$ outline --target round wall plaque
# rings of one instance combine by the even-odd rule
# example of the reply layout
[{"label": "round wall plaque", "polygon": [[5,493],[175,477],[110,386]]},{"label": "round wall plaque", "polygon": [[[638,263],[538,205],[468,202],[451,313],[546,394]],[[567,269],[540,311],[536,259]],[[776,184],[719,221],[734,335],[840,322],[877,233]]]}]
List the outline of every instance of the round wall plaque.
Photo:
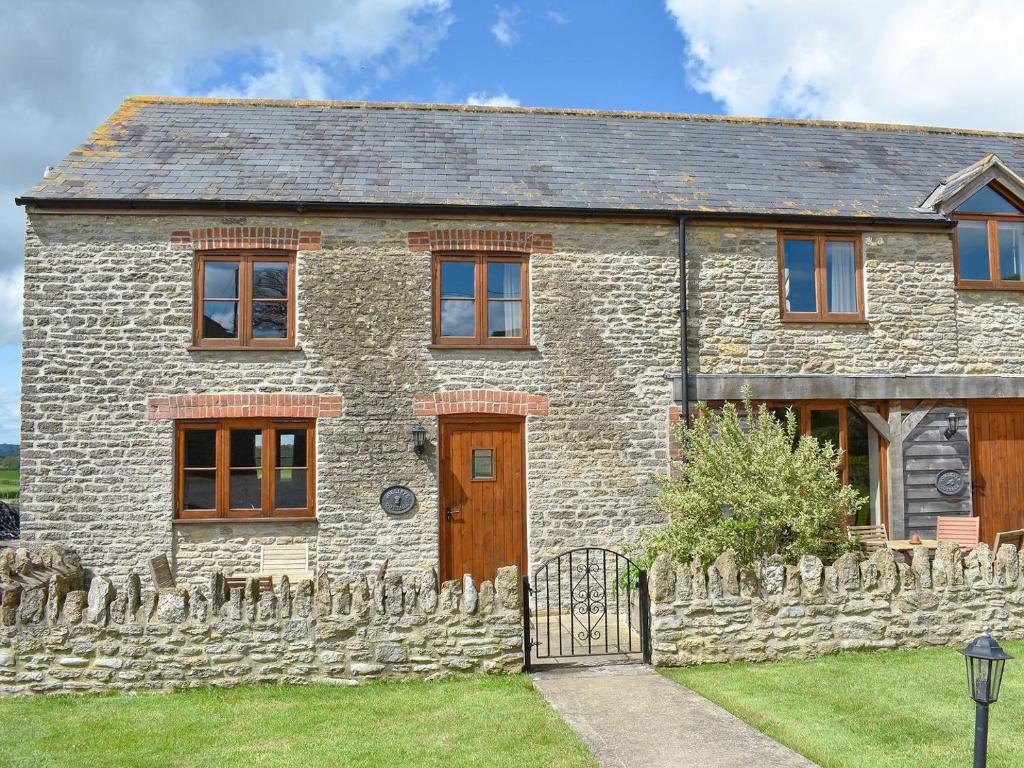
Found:
[{"label": "round wall plaque", "polygon": [[963,491],[965,484],[964,476],[959,470],[942,470],[937,476],[935,481],[935,485],[940,494],[947,496],[954,496],[959,494]]},{"label": "round wall plaque", "polygon": [[385,512],[390,515],[400,515],[409,512],[414,506],[416,502],[416,497],[413,491],[407,487],[399,485],[395,485],[387,488],[380,494],[380,505]]}]

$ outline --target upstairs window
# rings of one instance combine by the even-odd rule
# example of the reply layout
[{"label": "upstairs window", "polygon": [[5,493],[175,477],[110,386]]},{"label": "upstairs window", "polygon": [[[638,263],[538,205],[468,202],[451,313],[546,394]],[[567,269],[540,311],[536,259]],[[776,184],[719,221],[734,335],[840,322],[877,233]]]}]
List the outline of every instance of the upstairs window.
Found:
[{"label": "upstairs window", "polygon": [[528,259],[524,256],[502,254],[454,255],[436,255],[434,263],[434,304],[433,343],[438,346],[461,347],[490,347],[529,346]]},{"label": "upstairs window", "polygon": [[258,518],[314,518],[314,422],[277,421],[253,419],[238,419],[207,422],[179,422],[177,426],[176,477],[176,517],[180,519]]},{"label": "upstairs window", "polygon": [[861,245],[859,236],[816,233],[781,233],[779,237],[779,264],[780,298],[782,319],[786,321],[809,322],[863,322],[865,318],[864,305]]},{"label": "upstairs window", "polygon": [[286,252],[249,251],[245,252],[202,252],[197,255],[195,294],[194,345],[203,348],[262,348],[291,347],[295,345],[295,254]]},{"label": "upstairs window", "polygon": [[992,186],[985,186],[959,207],[954,215],[956,225],[954,254],[957,286],[964,288],[1024,290],[1024,212]]}]

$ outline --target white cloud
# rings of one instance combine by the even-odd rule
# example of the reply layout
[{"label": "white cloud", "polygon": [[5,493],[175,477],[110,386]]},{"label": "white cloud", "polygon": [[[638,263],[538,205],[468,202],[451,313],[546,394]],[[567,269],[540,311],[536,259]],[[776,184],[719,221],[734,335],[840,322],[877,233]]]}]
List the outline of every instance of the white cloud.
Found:
[{"label": "white cloud", "polygon": [[1016,45],[1009,31],[1024,28],[1024,5],[1017,0],[902,0],[862,0],[856,3],[814,3],[803,0],[666,0],[666,6],[687,40],[687,61],[692,84],[718,101],[732,114],[773,115],[928,124],[1024,131],[1024,103],[1019,97],[1024,61],[1024,46]]},{"label": "white cloud", "polygon": [[499,7],[497,10],[497,19],[491,28],[491,32],[501,45],[510,46],[518,39],[518,33],[514,26],[519,12],[517,8],[505,8]]},{"label": "white cloud", "polygon": [[17,343],[20,338],[24,285],[22,269],[16,269],[5,273],[0,271],[0,345]]},{"label": "white cloud", "polygon": [[471,105],[484,106],[507,107],[516,107],[520,106],[520,101],[510,96],[504,92],[494,95],[488,95],[483,92],[477,92],[470,94],[467,98],[466,103]]}]

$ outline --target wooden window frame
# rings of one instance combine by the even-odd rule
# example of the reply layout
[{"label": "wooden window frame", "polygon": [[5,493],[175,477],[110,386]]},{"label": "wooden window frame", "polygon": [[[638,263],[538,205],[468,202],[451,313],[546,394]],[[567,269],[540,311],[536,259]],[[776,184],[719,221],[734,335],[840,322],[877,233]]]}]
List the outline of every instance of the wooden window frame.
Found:
[{"label": "wooden window frame", "polygon": [[[445,348],[533,348],[530,339],[530,316],[531,312],[529,270],[529,254],[504,252],[480,252],[446,251],[433,253],[432,284],[432,347]],[[441,336],[441,266],[442,262],[466,262],[474,264],[475,335],[462,337]],[[521,318],[523,335],[519,337],[490,337],[488,326],[487,265],[491,263],[516,263],[520,265],[522,314]]]},{"label": "wooden window frame", "polygon": [[[315,421],[307,419],[258,419],[224,419],[177,421],[176,427],[174,465],[175,520],[232,520],[259,521],[289,519],[316,520],[315,482],[316,472],[316,438]],[[264,446],[261,468],[264,479],[261,490],[263,507],[259,510],[245,509],[231,509],[229,505],[230,459],[230,433],[232,429],[262,429]],[[185,510],[184,505],[184,438],[187,431],[215,429],[215,492],[216,508],[212,510]],[[302,428],[307,430],[306,442],[307,508],[275,508],[273,502],[276,497],[277,449],[276,431]]]},{"label": "wooden window frame", "polygon": [[[861,234],[846,232],[780,230],[777,237],[778,259],[778,278],[780,317],[783,322],[816,323],[862,324],[867,322],[865,304],[863,251]],[[810,241],[814,243],[815,273],[816,312],[794,312],[786,310],[785,259],[785,243],[790,240]],[[854,243],[857,312],[851,313],[829,312],[827,308],[828,301],[827,268],[825,243],[838,241]]]},{"label": "wooden window frame", "polygon": [[[1024,291],[1024,280],[1015,281],[1002,279],[1001,274],[998,229],[999,222],[1003,221],[1020,223],[1024,221],[1024,213],[1018,215],[1010,214],[954,213],[953,220],[957,222],[966,220],[986,222],[990,280],[981,280],[961,279],[960,274],[959,245],[959,228],[954,226],[953,237],[953,251],[955,287],[960,289],[977,290]],[[1004,192],[996,185],[989,185],[1013,205],[1017,205],[1015,199]]]},{"label": "wooden window frame", "polygon": [[[296,344],[296,251],[262,249],[196,250],[194,272],[193,347],[197,349],[252,349],[256,350],[294,348]],[[239,262],[238,337],[234,339],[208,339],[203,337],[204,277],[207,262]],[[288,263],[287,291],[287,335],[282,339],[253,338],[251,324],[253,299],[252,294],[253,264],[261,262],[283,262]]]}]

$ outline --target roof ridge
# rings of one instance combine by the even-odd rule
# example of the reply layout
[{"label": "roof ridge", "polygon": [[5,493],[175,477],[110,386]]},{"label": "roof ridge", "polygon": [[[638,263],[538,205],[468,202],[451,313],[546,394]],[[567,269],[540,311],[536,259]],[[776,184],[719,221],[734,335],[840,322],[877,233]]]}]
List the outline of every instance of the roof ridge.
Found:
[{"label": "roof ridge", "polygon": [[426,102],[395,102],[379,101],[290,99],[133,95],[125,98],[118,112],[125,108],[158,103],[237,106],[309,107],[323,107],[341,109],[358,109],[467,112],[472,113],[543,114],[588,117],[614,117],[631,119],[672,120],[759,125],[787,125],[801,127],[820,127],[853,130],[940,134],[945,135],[986,136],[1024,139],[1024,132],[1018,132],[908,124],[815,119],[792,117],[765,117],[598,109],[476,105]]}]

